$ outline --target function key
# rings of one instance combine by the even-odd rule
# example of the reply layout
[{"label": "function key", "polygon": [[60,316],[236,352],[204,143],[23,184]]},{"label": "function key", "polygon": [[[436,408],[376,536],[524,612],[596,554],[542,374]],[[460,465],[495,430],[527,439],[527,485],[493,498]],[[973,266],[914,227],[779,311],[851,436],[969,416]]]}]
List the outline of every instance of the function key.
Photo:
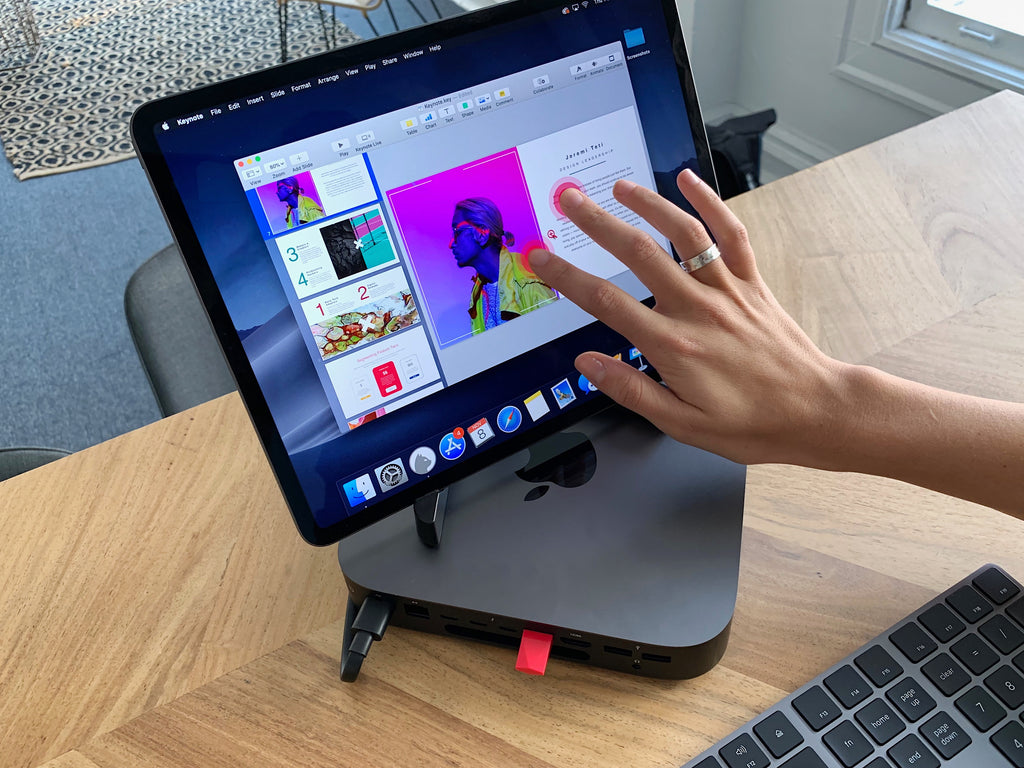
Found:
[{"label": "function key", "polygon": [[780,758],[802,743],[804,739],[784,714],[777,711],[754,726],[754,732],[776,758]]},{"label": "function key", "polygon": [[980,731],[985,732],[991,728],[1005,717],[1006,711],[983,689],[976,685],[955,701],[956,706]]},{"label": "function key", "polygon": [[703,760],[692,767],[693,768],[722,768],[721,764],[718,760],[713,757],[709,756]]},{"label": "function key", "polygon": [[1020,592],[1020,588],[1003,573],[995,568],[990,568],[974,579],[972,583],[986,596],[996,604],[1001,605],[1015,596]]},{"label": "function key", "polygon": [[935,700],[910,677],[904,679],[888,690],[886,694],[887,698],[898,708],[905,718],[911,722],[916,722],[936,707]]},{"label": "function key", "polygon": [[907,736],[890,749],[887,753],[897,768],[939,768],[940,764],[938,760],[916,735],[911,734]]},{"label": "function key", "polygon": [[854,659],[855,663],[868,677],[876,686],[881,687],[896,679],[896,677],[902,673],[903,669],[882,646],[874,646]]},{"label": "function key", "polygon": [[915,663],[926,657],[937,649],[937,644],[922,630],[918,624],[911,622],[890,635],[889,639],[910,661]]},{"label": "function key", "polygon": [[970,683],[972,679],[963,668],[946,653],[942,653],[924,665],[921,669],[931,682],[946,696],[950,696]]},{"label": "function key", "polygon": [[1018,623],[1022,626],[1024,626],[1024,597],[1016,601],[1006,609],[1006,613]]},{"label": "function key", "polygon": [[1024,679],[1010,667],[1004,665],[998,669],[991,675],[985,678],[985,683],[988,688],[993,691],[1008,708],[1015,709],[1024,703]]},{"label": "function key", "polygon": [[1010,654],[1024,644],[1024,632],[1003,615],[997,615],[979,627],[979,631],[1004,654]]},{"label": "function key", "polygon": [[856,713],[855,718],[877,744],[882,745],[890,741],[906,729],[906,725],[902,721],[883,699],[876,699]]},{"label": "function key", "polygon": [[730,768],[766,768],[770,765],[769,760],[762,750],[755,744],[753,737],[748,734],[744,734],[729,743],[718,752]]},{"label": "function key", "polygon": [[853,707],[865,700],[871,695],[872,690],[867,682],[850,665],[846,665],[823,679],[828,688],[839,700],[842,705],[848,709]]},{"label": "function key", "polygon": [[992,743],[999,749],[1015,768],[1024,768],[1024,728],[1018,722],[1011,722],[991,737]]},{"label": "function key", "polygon": [[874,751],[871,744],[852,722],[847,720],[842,723],[823,737],[823,741],[846,768],[851,768],[866,758]]},{"label": "function key", "polygon": [[947,642],[964,630],[966,625],[958,618],[941,602],[919,615],[919,621],[941,642]]},{"label": "function key", "polygon": [[979,637],[974,634],[970,634],[950,647],[954,655],[970,669],[976,676],[993,667],[999,660],[999,655]]},{"label": "function key", "polygon": [[825,692],[820,686],[814,686],[793,700],[793,706],[809,726],[815,731],[819,731],[840,717],[841,713],[840,709]]},{"label": "function key", "polygon": [[970,737],[947,713],[941,712],[921,726],[920,731],[942,757],[948,760],[952,758],[973,742]]},{"label": "function key", "polygon": [[961,617],[971,624],[975,623],[994,610],[992,606],[974,587],[967,585],[952,593],[946,600]]}]

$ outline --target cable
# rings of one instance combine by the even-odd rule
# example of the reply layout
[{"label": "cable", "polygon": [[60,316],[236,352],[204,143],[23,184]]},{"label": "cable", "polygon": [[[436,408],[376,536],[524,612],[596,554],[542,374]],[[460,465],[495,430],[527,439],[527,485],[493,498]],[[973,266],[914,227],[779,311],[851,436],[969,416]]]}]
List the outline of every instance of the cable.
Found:
[{"label": "cable", "polygon": [[393,599],[378,595],[368,595],[356,613],[356,605],[349,598],[345,621],[340,675],[343,682],[354,682],[358,676],[363,661],[369,652],[373,642],[381,640],[386,630],[395,607]]}]

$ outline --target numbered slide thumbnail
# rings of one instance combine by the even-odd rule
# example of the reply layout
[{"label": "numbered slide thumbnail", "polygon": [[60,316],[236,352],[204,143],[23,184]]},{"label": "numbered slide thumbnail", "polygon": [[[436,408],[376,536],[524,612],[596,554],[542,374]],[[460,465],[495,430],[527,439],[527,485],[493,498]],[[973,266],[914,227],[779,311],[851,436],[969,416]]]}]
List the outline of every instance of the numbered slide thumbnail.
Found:
[{"label": "numbered slide thumbnail", "polygon": [[344,216],[331,219],[317,226],[284,235],[275,242],[291,283],[300,299],[320,292],[361,274],[397,262],[397,257],[390,235],[379,206],[372,206]]},{"label": "numbered slide thumbnail", "polygon": [[343,354],[362,344],[368,343],[420,323],[418,309],[402,269],[393,269],[303,303],[302,307],[312,335],[322,359],[326,361]]},{"label": "numbered slide thumbnail", "polygon": [[543,243],[516,149],[512,148],[386,192],[397,228],[420,289],[424,309],[442,349],[511,320],[557,298],[557,294],[530,270],[526,254]]},{"label": "numbered slide thumbnail", "polygon": [[282,178],[257,188],[257,194],[272,232],[276,234],[322,219],[326,215],[321,197],[310,172],[304,172]]}]

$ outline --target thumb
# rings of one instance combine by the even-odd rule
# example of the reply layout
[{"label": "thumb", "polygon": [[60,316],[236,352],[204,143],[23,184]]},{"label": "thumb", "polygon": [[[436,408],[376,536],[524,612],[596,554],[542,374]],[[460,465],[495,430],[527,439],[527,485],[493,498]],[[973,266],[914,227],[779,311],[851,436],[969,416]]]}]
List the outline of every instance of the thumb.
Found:
[{"label": "thumb", "polygon": [[600,390],[617,403],[649,420],[660,429],[672,435],[676,431],[674,422],[679,420],[678,412],[682,404],[669,390],[627,363],[596,352],[587,352],[575,359],[575,367]]}]

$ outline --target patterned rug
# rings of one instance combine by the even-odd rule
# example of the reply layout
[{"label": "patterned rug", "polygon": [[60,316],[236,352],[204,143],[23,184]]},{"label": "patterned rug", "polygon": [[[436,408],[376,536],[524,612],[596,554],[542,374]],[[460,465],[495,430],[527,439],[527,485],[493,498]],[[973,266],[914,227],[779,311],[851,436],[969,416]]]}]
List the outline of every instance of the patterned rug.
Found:
[{"label": "patterned rug", "polygon": [[[271,66],[280,62],[280,38],[276,0],[32,0],[42,44],[36,62],[25,67],[0,72],[0,140],[19,180],[116,162],[134,156],[127,128],[135,107],[149,100]],[[325,45],[316,3],[292,1],[288,7],[288,43],[290,59],[322,51]],[[338,45],[359,39],[339,23]]]}]

